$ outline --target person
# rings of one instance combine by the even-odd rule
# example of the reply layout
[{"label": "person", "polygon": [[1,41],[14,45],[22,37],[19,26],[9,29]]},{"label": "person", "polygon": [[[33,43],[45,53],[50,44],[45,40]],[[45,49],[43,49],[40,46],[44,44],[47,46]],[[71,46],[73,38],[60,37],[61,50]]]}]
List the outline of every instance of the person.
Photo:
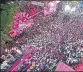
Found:
[{"label": "person", "polygon": [[13,55],[16,60],[17,57],[12,49],[11,53],[12,57]]},{"label": "person", "polygon": [[5,52],[7,53],[11,53],[11,49],[9,48],[8,50],[6,47]]},{"label": "person", "polygon": [[15,59],[11,54],[7,54],[7,58],[9,58],[7,60],[9,63],[13,61],[15,61]]},{"label": "person", "polygon": [[17,60],[19,56],[19,54],[13,47],[11,53]]},{"label": "person", "polygon": [[1,69],[6,69],[11,66],[6,62],[8,61],[4,61],[1,65]]},{"label": "person", "polygon": [[16,51],[21,55],[22,55],[22,51],[20,49],[16,48]]},{"label": "person", "polygon": [[4,54],[0,57],[4,60],[7,60],[7,58],[5,54]]},{"label": "person", "polygon": [[1,58],[0,59],[0,64],[2,64],[5,60]]}]

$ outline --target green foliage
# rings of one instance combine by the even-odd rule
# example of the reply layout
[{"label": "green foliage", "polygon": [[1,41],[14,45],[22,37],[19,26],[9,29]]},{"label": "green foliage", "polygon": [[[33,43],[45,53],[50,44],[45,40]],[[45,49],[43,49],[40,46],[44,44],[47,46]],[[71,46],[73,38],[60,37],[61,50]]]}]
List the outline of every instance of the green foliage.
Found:
[{"label": "green foliage", "polygon": [[15,10],[19,7],[14,3],[9,3],[11,4],[5,3],[7,4],[1,4],[1,10],[2,8],[1,15],[1,33],[0,31],[1,35],[1,40],[6,40],[4,41],[8,40],[12,40],[11,39],[8,35],[8,33],[11,27],[10,24],[11,23],[13,19],[13,14],[17,11]]}]

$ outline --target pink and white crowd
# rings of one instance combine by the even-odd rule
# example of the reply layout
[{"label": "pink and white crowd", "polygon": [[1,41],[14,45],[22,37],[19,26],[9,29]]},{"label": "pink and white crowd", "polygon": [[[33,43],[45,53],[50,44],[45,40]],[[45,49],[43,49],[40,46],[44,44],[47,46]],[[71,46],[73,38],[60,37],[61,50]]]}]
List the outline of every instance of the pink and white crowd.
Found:
[{"label": "pink and white crowd", "polygon": [[[14,17],[14,19],[12,23],[12,28],[8,34],[10,37],[14,38],[18,36],[18,40],[17,38],[15,42],[17,44],[19,44],[16,46],[14,46],[8,49],[5,49],[4,53],[0,58],[2,60],[1,67],[2,71],[5,70],[6,70],[9,72],[20,72],[18,71],[25,72],[41,72],[45,71],[49,72],[62,71],[83,71],[83,34],[82,30],[83,22],[82,24],[83,20],[82,22],[83,17],[82,17],[78,14],[80,16],[76,17],[78,16],[72,18],[71,15],[73,15],[69,13],[70,7],[67,4],[67,7],[68,9],[65,8],[65,11],[67,11],[67,13],[64,14],[62,10],[60,5],[64,6],[66,5],[65,4],[65,3],[68,4],[68,3],[59,1],[53,1],[49,2],[46,2],[44,6],[41,2],[42,10],[39,10],[40,7],[37,7],[38,4],[34,5],[30,4],[32,5],[28,6],[31,8],[29,12],[28,13],[24,11],[25,12],[18,12]],[[22,44],[19,37],[23,32],[23,36],[22,36],[26,41],[23,45],[23,42]],[[34,4],[36,3],[35,1],[35,3],[31,2]],[[78,11],[76,14],[76,16],[78,12],[79,13]],[[23,39],[22,41],[24,42]],[[26,11],[26,8],[25,9]]]}]

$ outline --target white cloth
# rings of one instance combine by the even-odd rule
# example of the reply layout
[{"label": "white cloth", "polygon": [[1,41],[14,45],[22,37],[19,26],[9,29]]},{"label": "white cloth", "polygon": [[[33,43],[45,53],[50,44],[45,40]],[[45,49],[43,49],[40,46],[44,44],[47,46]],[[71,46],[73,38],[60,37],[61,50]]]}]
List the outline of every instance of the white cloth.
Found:
[{"label": "white cloth", "polygon": [[1,69],[6,69],[4,68],[9,66],[7,63],[7,61],[4,61],[1,65]]},{"label": "white cloth", "polygon": [[44,4],[45,3],[35,1],[31,1],[32,4],[35,5],[42,6],[43,8]]}]

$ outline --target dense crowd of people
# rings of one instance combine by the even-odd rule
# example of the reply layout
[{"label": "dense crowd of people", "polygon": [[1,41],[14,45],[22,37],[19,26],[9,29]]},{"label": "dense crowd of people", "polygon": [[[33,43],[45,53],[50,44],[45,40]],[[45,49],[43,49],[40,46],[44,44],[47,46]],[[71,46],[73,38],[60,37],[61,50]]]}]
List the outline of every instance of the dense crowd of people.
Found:
[{"label": "dense crowd of people", "polygon": [[[76,16],[71,17],[70,15],[65,15],[65,14],[61,12],[61,7],[60,5],[57,12],[49,14],[51,15],[44,16],[44,12],[43,14],[42,12],[35,16],[34,17],[33,22],[34,20],[34,23],[32,27],[25,29],[25,30],[21,37],[19,36],[16,40],[15,38],[14,44],[16,46],[11,47],[11,49],[5,49],[6,54],[4,54],[1,56],[1,60],[2,58],[4,62],[1,64],[1,68],[3,69],[8,67],[8,69],[11,68],[14,63],[20,58],[22,60],[24,56],[27,52],[30,53],[30,57],[28,53],[27,57],[22,61],[25,62],[21,64],[16,68],[18,72],[19,71],[24,71],[31,72],[29,71],[36,72],[41,72],[43,69],[43,71],[52,72],[56,71],[56,68],[59,62],[63,62],[68,65],[72,68],[74,69],[76,68],[78,64],[82,64],[83,62],[83,30],[83,17],[82,15]],[[8,44],[7,42],[6,44]],[[30,46],[32,47],[29,47]]]}]

